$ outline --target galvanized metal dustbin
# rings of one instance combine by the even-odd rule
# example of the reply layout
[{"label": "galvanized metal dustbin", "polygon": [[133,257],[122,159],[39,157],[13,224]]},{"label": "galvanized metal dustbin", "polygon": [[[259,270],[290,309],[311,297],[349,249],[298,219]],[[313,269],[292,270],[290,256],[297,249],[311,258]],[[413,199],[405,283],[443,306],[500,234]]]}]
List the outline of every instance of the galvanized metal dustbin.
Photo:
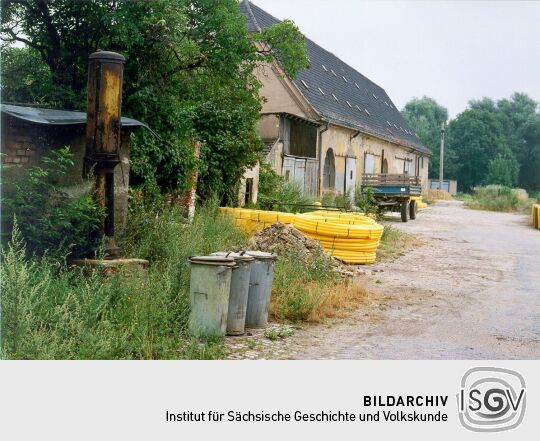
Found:
[{"label": "galvanized metal dustbin", "polygon": [[190,295],[191,311],[189,319],[189,331],[192,335],[201,336],[224,336],[226,331],[229,298],[232,270],[236,265],[234,259],[226,257],[210,256],[195,256],[189,258],[191,268],[190,287]]},{"label": "galvanized metal dustbin", "polygon": [[246,327],[251,328],[263,328],[267,325],[268,317],[268,313],[274,273],[274,267],[277,256],[270,253],[258,251],[247,251],[246,254],[255,258],[251,265],[250,283],[246,316]]},{"label": "galvanized metal dustbin", "polygon": [[236,263],[236,267],[232,269],[232,274],[230,292],[228,310],[226,335],[240,335],[244,334],[249,287],[251,268],[251,263],[256,259],[242,252],[238,253],[218,252],[212,254],[213,256],[228,257],[234,259]]}]

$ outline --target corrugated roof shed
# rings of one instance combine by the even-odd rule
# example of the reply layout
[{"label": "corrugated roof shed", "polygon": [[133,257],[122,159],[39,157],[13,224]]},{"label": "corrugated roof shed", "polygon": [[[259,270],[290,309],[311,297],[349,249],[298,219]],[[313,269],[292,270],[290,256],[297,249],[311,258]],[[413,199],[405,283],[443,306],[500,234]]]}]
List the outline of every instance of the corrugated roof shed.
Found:
[{"label": "corrugated roof shed", "polygon": [[[298,75],[293,81],[305,98],[324,119],[332,123],[356,129],[383,139],[416,149],[425,153],[431,153],[421,142],[384,90],[379,86],[331,53],[318,45],[310,39],[306,38],[310,67]],[[257,32],[280,21],[251,2],[242,0],[239,7],[246,17],[249,31]]]},{"label": "corrugated roof shed", "polygon": [[[1,113],[9,115],[18,119],[38,124],[59,125],[85,125],[87,120],[87,116],[85,112],[61,110],[4,104],[0,104],[0,109]],[[122,127],[149,127],[145,124],[132,118],[122,117],[121,120]]]}]

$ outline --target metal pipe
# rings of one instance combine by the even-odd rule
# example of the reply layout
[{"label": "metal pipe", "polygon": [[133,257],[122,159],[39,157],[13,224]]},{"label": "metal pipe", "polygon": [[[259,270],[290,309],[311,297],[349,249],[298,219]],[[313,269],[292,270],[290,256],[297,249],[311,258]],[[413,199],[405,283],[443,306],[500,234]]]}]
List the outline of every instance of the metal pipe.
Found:
[{"label": "metal pipe", "polygon": [[98,50],[89,56],[87,108],[86,143],[86,161],[92,168],[94,172],[96,183],[94,196],[98,205],[106,212],[100,231],[105,238],[105,258],[114,258],[119,256],[119,248],[115,245],[114,234],[114,171],[116,166],[120,161],[119,153],[121,140],[121,106],[124,57],[118,53]]}]

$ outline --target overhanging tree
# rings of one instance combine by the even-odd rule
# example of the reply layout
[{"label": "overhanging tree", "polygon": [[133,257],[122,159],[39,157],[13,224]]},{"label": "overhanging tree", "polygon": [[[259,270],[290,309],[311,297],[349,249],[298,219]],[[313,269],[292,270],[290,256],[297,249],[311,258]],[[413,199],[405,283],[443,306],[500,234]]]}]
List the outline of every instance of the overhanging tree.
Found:
[{"label": "overhanging tree", "polygon": [[4,0],[2,6],[2,39],[8,42],[22,42],[38,54],[51,72],[55,92],[41,102],[82,110],[85,106],[86,71],[88,55],[99,48],[117,51],[126,56],[123,108],[124,113],[147,122],[160,137],[142,131],[134,137],[132,156],[133,181],[161,191],[175,191],[181,189],[193,166],[192,150],[194,138],[201,141],[200,193],[204,196],[216,193],[223,194],[237,183],[245,168],[255,164],[260,145],[255,129],[261,102],[258,92],[261,86],[254,72],[260,65],[277,55],[286,73],[292,76],[308,66],[304,38],[292,22],[285,21],[255,35],[249,34],[236,0],[95,0],[82,2],[77,0]]}]

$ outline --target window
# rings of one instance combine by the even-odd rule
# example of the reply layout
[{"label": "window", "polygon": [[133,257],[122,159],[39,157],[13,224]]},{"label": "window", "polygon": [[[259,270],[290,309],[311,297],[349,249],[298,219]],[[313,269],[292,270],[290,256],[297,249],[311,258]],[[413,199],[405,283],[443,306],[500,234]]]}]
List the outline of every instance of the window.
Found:
[{"label": "window", "polygon": [[364,157],[364,173],[369,174],[374,173],[375,169],[375,156],[372,154],[366,153]]},{"label": "window", "polygon": [[408,159],[405,159],[404,162],[404,168],[403,170],[405,174],[410,174],[412,167],[412,160]]},{"label": "window", "polygon": [[253,178],[247,178],[246,180],[245,193],[244,201],[244,205],[249,205],[247,204],[253,203]]}]

